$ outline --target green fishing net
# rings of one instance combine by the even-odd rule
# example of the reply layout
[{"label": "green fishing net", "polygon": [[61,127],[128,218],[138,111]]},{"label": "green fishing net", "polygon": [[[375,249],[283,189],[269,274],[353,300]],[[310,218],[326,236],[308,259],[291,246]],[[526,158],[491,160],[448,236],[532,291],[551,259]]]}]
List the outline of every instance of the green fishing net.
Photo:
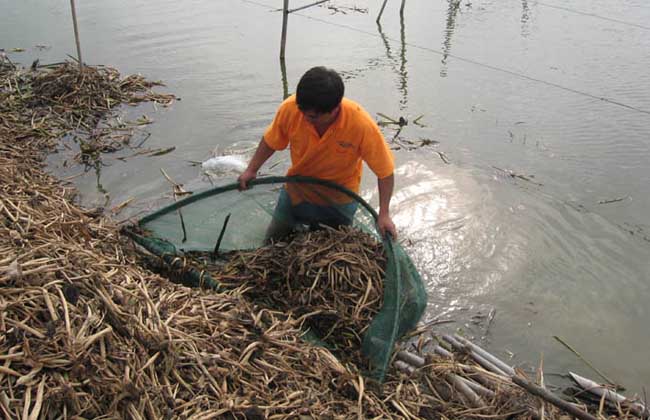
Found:
[{"label": "green fishing net", "polygon": [[[296,231],[313,229],[319,223],[333,226],[347,224],[371,234],[382,242],[387,263],[385,269],[383,305],[374,317],[363,338],[361,351],[368,362],[367,376],[379,381],[383,381],[395,342],[416,325],[426,306],[426,294],[420,277],[412,262],[400,245],[389,238],[381,238],[376,228],[377,213],[358,195],[334,183],[309,177],[269,177],[252,180],[247,190],[239,191],[236,183],[218,187],[195,193],[189,197],[161,209],[139,220],[138,233],[132,230],[128,233],[136,242],[172,266],[180,261],[182,256],[191,251],[209,252],[216,255],[238,250],[253,250],[263,246],[270,240],[290,229]],[[183,283],[191,286],[216,288],[220,285],[206,273],[191,268],[184,271]],[[292,212],[284,211],[291,205]]]}]

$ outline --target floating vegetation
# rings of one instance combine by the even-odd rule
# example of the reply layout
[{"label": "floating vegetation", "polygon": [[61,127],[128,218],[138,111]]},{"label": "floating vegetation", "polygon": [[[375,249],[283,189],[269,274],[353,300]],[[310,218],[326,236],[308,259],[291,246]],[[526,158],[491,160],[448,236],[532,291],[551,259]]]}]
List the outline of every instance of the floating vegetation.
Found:
[{"label": "floating vegetation", "polygon": [[132,123],[122,122],[117,115],[117,108],[124,104],[135,105],[145,102],[152,102],[167,106],[175,99],[174,95],[154,92],[152,88],[162,83],[149,81],[140,75],[132,75],[122,78],[117,70],[107,67],[84,66],[82,70],[75,64],[68,62],[45,66],[36,65],[29,69],[20,69],[5,59],[0,61],[0,135],[15,138],[17,146],[32,147],[31,142],[38,141],[40,147],[34,149],[45,153],[51,151],[59,138],[70,134],[80,147],[75,160],[88,168],[99,168],[103,154],[119,151],[129,146],[136,126],[151,122],[146,116]]},{"label": "floating vegetation", "polygon": [[408,120],[405,118],[401,116],[397,119],[391,117],[385,114],[377,112],[377,116],[378,115],[383,119],[379,121],[378,120],[377,124],[382,127],[390,125],[395,125],[401,128],[407,125],[408,125]]},{"label": "floating vegetation", "polygon": [[354,5],[352,6],[336,5],[329,3],[328,4],[319,6],[324,7],[331,11],[333,15],[339,13],[345,14],[352,13],[368,14],[368,8],[364,8]]},{"label": "floating vegetation", "polygon": [[[392,126],[397,127],[389,142],[393,145],[390,149],[395,150],[402,150],[411,151],[419,149],[423,147],[440,144],[438,141],[426,138],[420,138],[417,140],[412,140],[404,138],[401,134],[404,127],[408,126],[409,122],[407,118],[401,116],[398,118],[394,118],[382,113],[377,113],[377,115],[382,118],[376,123],[381,127],[388,127]],[[415,125],[422,128],[427,127],[420,122],[424,115],[420,115],[411,122]],[[449,164],[448,158],[442,152],[436,152],[443,161],[444,163]]]},{"label": "floating vegetation", "polygon": [[607,199],[600,200],[596,203],[600,205],[604,204],[608,204],[620,202],[631,198],[628,196],[622,196],[624,197],[619,197],[608,199]]},{"label": "floating vegetation", "polygon": [[[416,150],[425,147],[438,145],[439,141],[426,138],[421,138],[417,140],[410,140],[399,136],[394,137],[390,142],[396,146],[392,146],[392,150],[399,150],[403,149],[409,151]],[[449,163],[448,159],[444,155],[444,153],[436,151],[436,152],[441,158],[445,163]]]},{"label": "floating vegetation", "polygon": [[[379,121],[378,120],[377,124],[382,127],[386,126],[395,125],[401,128],[405,126],[409,123],[408,119],[402,116],[396,119],[389,116],[380,112],[376,113],[383,119]],[[423,114],[415,118],[411,122],[416,125],[423,128],[427,126],[420,122],[424,116]]]},{"label": "floating vegetation", "polygon": [[515,179],[520,179],[528,182],[538,186],[542,186],[544,185],[533,180],[534,176],[535,175],[523,175],[515,172],[509,169],[503,169],[495,166],[491,166],[495,169],[499,171],[509,177]]}]

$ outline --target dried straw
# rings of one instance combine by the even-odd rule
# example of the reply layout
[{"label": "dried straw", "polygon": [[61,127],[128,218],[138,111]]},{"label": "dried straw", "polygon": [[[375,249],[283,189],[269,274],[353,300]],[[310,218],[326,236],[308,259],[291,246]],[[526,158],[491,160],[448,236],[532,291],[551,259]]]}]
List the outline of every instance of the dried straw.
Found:
[{"label": "dried straw", "polygon": [[213,263],[209,255],[193,253],[195,268],[199,271],[207,271],[221,286],[241,289],[244,296],[258,304],[285,312],[303,320],[308,327],[316,332],[319,337],[336,350],[335,355],[361,364],[359,351],[363,335],[373,318],[381,308],[383,300],[383,282],[385,262],[382,245],[371,235],[350,227],[332,228],[324,226],[321,230],[297,234],[282,242],[277,242],[252,251],[231,252],[226,262]]},{"label": "dried straw", "polygon": [[111,68],[86,66],[81,71],[75,64],[67,63],[28,70],[13,67],[5,63],[0,65],[0,136],[13,138],[17,144],[35,151],[48,152],[55,146],[58,139],[66,135],[71,136],[79,143],[79,152],[76,157],[77,161],[91,167],[101,165],[101,154],[121,150],[128,145],[136,127],[149,122],[148,118],[125,124],[114,117],[122,104],[136,105],[146,101],[152,101],[168,107],[175,99],[173,95],[154,92],[150,89],[162,83],[148,81],[141,75],[132,75],[121,79],[117,70]]}]

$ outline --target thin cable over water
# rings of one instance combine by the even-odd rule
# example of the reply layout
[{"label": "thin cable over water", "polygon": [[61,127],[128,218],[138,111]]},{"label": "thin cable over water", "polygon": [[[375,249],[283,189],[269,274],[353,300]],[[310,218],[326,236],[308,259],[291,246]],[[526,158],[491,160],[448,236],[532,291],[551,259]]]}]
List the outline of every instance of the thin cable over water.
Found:
[{"label": "thin cable over water", "polygon": [[[527,80],[553,87],[576,94],[594,99],[641,113],[650,115],[650,110],[640,108],[609,98],[600,96],[551,82],[499,67],[459,56],[442,52],[433,48],[406,42],[405,45],[439,55],[453,58],[457,60],[485,68],[504,73]],[[380,38],[380,35],[375,33],[348,25],[333,22],[323,19],[299,13],[292,13],[295,15],[332,26],[335,26],[353,31],[374,37]],[[240,1],[258,6],[267,8],[271,11],[278,11],[277,7],[251,0],[240,0]],[[401,42],[401,40],[387,36],[386,39],[396,42]]]},{"label": "thin cable over water", "polygon": [[586,12],[581,11],[561,6],[540,2],[535,3],[541,6],[562,10],[581,15],[586,16],[617,23],[642,29],[650,30],[650,27],[638,24],[620,20],[612,18],[605,17],[594,13]]}]

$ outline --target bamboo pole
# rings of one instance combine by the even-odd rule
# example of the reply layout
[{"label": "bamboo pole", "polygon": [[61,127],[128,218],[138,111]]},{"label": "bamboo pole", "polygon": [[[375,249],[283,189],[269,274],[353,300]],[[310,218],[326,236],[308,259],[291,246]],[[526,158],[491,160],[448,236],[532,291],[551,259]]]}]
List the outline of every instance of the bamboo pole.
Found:
[{"label": "bamboo pole", "polygon": [[397,353],[396,357],[400,360],[416,367],[420,368],[424,366],[426,362],[424,358],[415,354],[402,350]]},{"label": "bamboo pole", "polygon": [[507,374],[511,376],[515,374],[514,369],[510,366],[482,348],[463,337],[455,333],[455,338],[459,341],[467,346],[476,353],[486,359],[490,362],[495,365],[501,370]]},{"label": "bamboo pole", "polygon": [[286,42],[287,30],[288,19],[289,9],[289,0],[283,0],[283,15],[282,28],[281,41],[280,58],[282,61],[285,57]]},{"label": "bamboo pole", "polygon": [[74,0],[70,0],[71,9],[73,24],[75,39],[78,59],[80,71],[83,69],[83,64],[80,45],[80,40],[77,21],[75,4]]},{"label": "bamboo pole", "polygon": [[456,375],[459,379],[467,385],[475,392],[480,395],[485,397],[491,399],[495,398],[496,394],[495,392],[487,388],[482,385],[463,377],[459,375]]},{"label": "bamboo pole", "polygon": [[[472,403],[476,404],[480,403],[480,397],[478,400],[476,393],[480,394],[489,398],[493,398],[495,393],[481,385],[470,380],[459,376],[455,374],[450,374],[450,380],[453,380],[454,385],[458,387],[460,392],[465,393]],[[422,368],[427,363],[425,358],[407,351],[401,350],[396,355],[397,360],[394,365],[399,369],[412,374],[415,369],[411,367]],[[466,393],[466,389],[463,384],[469,387],[474,392],[470,393]]]},{"label": "bamboo pole", "polygon": [[498,375],[506,377],[511,376],[515,372],[510,373],[502,369],[490,360],[484,355],[479,354],[471,348],[462,343],[458,341],[453,337],[448,335],[443,335],[442,338],[446,341],[455,349],[459,351],[469,350],[469,354],[473,359],[487,370]]},{"label": "bamboo pole", "polygon": [[331,0],[318,0],[312,3],[292,9],[289,9],[289,0],[283,0],[283,20],[282,27],[281,44],[280,57],[282,61],[285,58],[286,42],[288,19],[288,15],[291,13],[306,9],[326,2]]},{"label": "bamboo pole", "polygon": [[394,362],[395,367],[401,371],[410,375],[414,373],[416,368],[409,364],[401,360],[398,360]]},{"label": "bamboo pole", "polygon": [[525,389],[532,394],[544,399],[546,401],[582,420],[597,420],[593,416],[568,402],[561,399],[547,390],[529,382],[529,381],[515,375],[514,369],[478,346],[458,335],[454,337],[447,335],[443,335],[443,339],[448,342],[454,347],[460,349],[464,346],[469,349],[472,357],[481,364],[480,359],[495,367],[497,371],[502,369],[506,371],[506,375],[511,377],[512,382]]},{"label": "bamboo pole", "polygon": [[452,353],[443,348],[439,345],[436,345],[433,350],[434,350],[435,353],[443,357],[450,358],[454,357],[453,356]]},{"label": "bamboo pole", "polygon": [[289,10],[288,13],[292,13],[298,11],[303,10],[307,8],[321,4],[331,0],[318,0],[318,1],[293,9]]},{"label": "bamboo pole", "polygon": [[288,98],[289,96],[289,91],[287,75],[286,67],[286,63],[284,58],[280,58],[280,64],[281,74],[283,89],[283,100]]},{"label": "bamboo pole", "polygon": [[569,344],[559,336],[553,336],[554,338],[572,352],[582,361],[586,364],[593,370],[602,378],[609,383],[609,384],[618,388],[623,388],[614,381],[609,378],[591,363],[587,360],[576,350]]},{"label": "bamboo pole", "polygon": [[545,389],[538,386],[518,376],[512,376],[512,382],[525,389],[530,393],[539,397],[581,420],[597,420],[597,418],[582,410],[568,402],[558,397]]},{"label": "bamboo pole", "polygon": [[624,396],[613,391],[589,379],[583,377],[572,372],[569,372],[570,377],[582,388],[591,393],[599,397],[603,397],[608,401],[615,405],[620,405],[624,409],[628,408],[637,416],[641,418],[646,418],[650,417],[650,411],[643,405],[629,400]]},{"label": "bamboo pole", "polygon": [[[494,397],[494,392],[457,375],[449,373],[444,376],[454,388],[458,392],[465,398],[468,404],[475,408],[484,406],[484,402],[479,395],[479,393],[489,397]],[[414,373],[416,369],[414,366],[402,360],[398,360],[394,362],[394,366],[401,371],[410,375]]]},{"label": "bamboo pole", "polygon": [[219,250],[225,231],[231,215],[229,212],[225,218],[225,219],[217,241],[213,252],[213,258],[217,258]]},{"label": "bamboo pole", "polygon": [[[174,202],[177,202],[177,197],[179,192],[184,193],[182,187],[171,179],[167,173],[160,167],[160,170],[165,178],[172,184],[172,193]],[[182,230],[183,234],[182,243],[185,243],[187,239],[187,234],[186,227],[181,209],[179,208],[177,211],[179,215]]]},{"label": "bamboo pole", "polygon": [[483,401],[475,391],[463,380],[458,376],[454,374],[446,374],[446,379],[453,385],[455,389],[463,395],[467,400],[468,404],[475,408],[481,407],[485,405]]}]

